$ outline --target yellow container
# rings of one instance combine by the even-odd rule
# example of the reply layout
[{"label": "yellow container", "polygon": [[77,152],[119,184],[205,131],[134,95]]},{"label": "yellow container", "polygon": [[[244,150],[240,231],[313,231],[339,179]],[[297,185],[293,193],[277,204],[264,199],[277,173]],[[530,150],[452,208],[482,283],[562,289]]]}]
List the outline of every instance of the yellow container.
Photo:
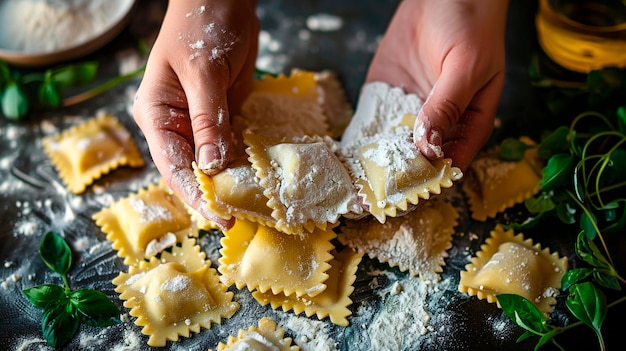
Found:
[{"label": "yellow container", "polygon": [[540,0],[536,21],[538,40],[543,50],[550,58],[563,67],[570,70],[584,73],[605,67],[611,67],[626,68],[626,0]]}]

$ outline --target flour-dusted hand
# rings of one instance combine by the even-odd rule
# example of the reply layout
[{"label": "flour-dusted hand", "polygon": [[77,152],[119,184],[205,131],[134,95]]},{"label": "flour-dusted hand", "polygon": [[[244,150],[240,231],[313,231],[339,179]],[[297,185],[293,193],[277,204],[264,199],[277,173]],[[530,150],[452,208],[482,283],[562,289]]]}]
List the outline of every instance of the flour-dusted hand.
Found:
[{"label": "flour-dusted hand", "polygon": [[149,56],[144,78],[139,87],[133,109],[134,118],[144,134],[156,166],[167,184],[189,205],[197,210],[204,216],[224,228],[231,226],[233,221],[226,221],[209,212],[206,207],[192,169],[194,159],[205,173],[212,175],[224,169],[228,164],[232,145],[230,125],[230,116],[236,112],[252,83],[257,52],[259,26],[255,0],[194,0],[190,1],[170,1],[160,32]]},{"label": "flour-dusted hand", "polygon": [[441,1],[437,0],[406,0],[401,2],[383,38],[370,66],[366,81],[383,81],[393,86],[402,87],[407,93],[415,93],[425,101],[415,124],[414,137],[417,146],[430,160],[444,156],[452,159],[454,165],[465,170],[478,151],[485,145],[492,133],[494,120],[503,84],[505,60],[504,47],[507,1],[499,0],[470,1],[464,0]]}]

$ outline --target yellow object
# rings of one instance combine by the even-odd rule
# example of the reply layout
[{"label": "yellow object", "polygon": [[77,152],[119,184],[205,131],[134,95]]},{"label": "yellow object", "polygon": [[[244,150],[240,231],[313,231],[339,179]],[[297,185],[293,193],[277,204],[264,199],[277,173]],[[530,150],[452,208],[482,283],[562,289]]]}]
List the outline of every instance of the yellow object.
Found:
[{"label": "yellow object", "polygon": [[620,0],[602,1],[541,0],[536,20],[536,25],[539,43],[546,54],[558,64],[569,70],[585,73],[605,67],[626,68],[626,4]]}]

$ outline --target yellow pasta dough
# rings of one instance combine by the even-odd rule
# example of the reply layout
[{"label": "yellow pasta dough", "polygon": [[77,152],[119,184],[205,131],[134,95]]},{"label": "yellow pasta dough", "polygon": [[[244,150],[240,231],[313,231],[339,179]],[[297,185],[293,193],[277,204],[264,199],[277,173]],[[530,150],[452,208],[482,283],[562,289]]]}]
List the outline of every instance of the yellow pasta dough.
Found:
[{"label": "yellow pasta dough", "polygon": [[452,160],[443,158],[430,161],[421,154],[409,136],[402,133],[375,136],[356,150],[355,160],[359,161],[354,164],[361,168],[354,173],[360,174],[355,183],[360,189],[359,193],[366,208],[379,222],[384,223],[387,216],[396,217],[410,209],[409,206],[418,204],[420,198],[429,199],[432,194],[440,194],[442,188],[448,188],[452,186],[454,181],[461,179],[463,173],[457,168],[451,166]]},{"label": "yellow pasta dough", "polygon": [[265,292],[257,291],[253,292],[253,297],[262,305],[270,304],[273,309],[281,308],[286,312],[292,310],[296,314],[305,313],[308,317],[314,314],[321,320],[325,318],[330,318],[331,322],[337,325],[344,326],[349,325],[348,316],[352,315],[348,307],[352,304],[350,296],[354,290],[353,284],[356,279],[356,272],[363,255],[349,248],[346,248],[340,252],[333,251],[334,259],[330,261],[331,268],[328,271],[329,279],[326,281],[327,287],[323,292],[318,295],[311,297],[304,295],[299,297],[295,295],[286,296],[282,293],[274,294],[270,291]]},{"label": "yellow pasta dough", "polygon": [[459,214],[451,204],[442,200],[432,199],[417,207],[413,212],[397,218],[389,218],[383,225],[370,216],[357,221],[348,221],[338,236],[340,242],[381,261],[386,262],[392,267],[398,266],[401,271],[409,271],[412,276],[419,276],[424,280],[439,280],[439,274],[445,264],[444,258],[448,257],[447,251],[452,245],[452,238]]},{"label": "yellow pasta dough", "polygon": [[[523,159],[519,161],[505,161],[501,160],[496,149],[480,154],[472,163],[467,171],[467,175],[462,185],[463,190],[467,194],[472,218],[479,221],[484,221],[488,218],[493,218],[499,213],[535,195],[540,190],[541,170],[544,166],[537,156],[537,148],[533,147],[525,151]],[[527,138],[520,138],[520,141],[533,146],[534,142]]]},{"label": "yellow pasta dough", "polygon": [[139,262],[158,253],[148,249],[162,241],[168,241],[173,244],[188,236],[198,236],[198,229],[191,219],[191,215],[182,201],[163,186],[153,184],[148,187],[117,201],[107,208],[101,210],[93,215],[95,222],[107,236],[108,240],[112,242],[112,248],[118,251],[118,256],[124,258],[125,265],[135,265]]},{"label": "yellow pasta dough", "polygon": [[97,179],[121,166],[142,167],[144,163],[143,159],[133,140],[131,135],[121,123],[114,117],[110,115],[103,115],[96,118],[92,118],[81,124],[67,130],[58,135],[44,138],[43,143],[44,149],[58,171],[63,182],[70,191],[76,194],[80,194]]},{"label": "yellow pasta dough", "polygon": [[559,258],[557,253],[550,253],[548,248],[542,249],[539,243],[534,246],[531,239],[524,240],[523,234],[515,235],[512,229],[505,231],[501,225],[497,225],[481,249],[460,274],[459,290],[492,303],[497,301],[497,295],[506,293],[519,295],[524,297],[534,304],[542,312],[547,315],[551,313],[552,307],[556,302],[555,298],[561,286],[561,280],[567,269],[567,257]]},{"label": "yellow pasta dough", "polygon": [[268,317],[264,317],[259,320],[258,327],[252,326],[247,330],[239,330],[237,337],[230,336],[226,344],[219,343],[216,351],[233,351],[254,350],[261,351],[265,350],[286,351],[299,351],[300,347],[296,345],[291,345],[292,339],[288,337],[284,337],[284,329],[280,327]]},{"label": "yellow pasta dough", "polygon": [[277,221],[272,216],[272,209],[267,205],[268,199],[264,194],[264,190],[255,174],[256,171],[248,161],[243,159],[238,159],[229,165],[227,169],[211,177],[200,171],[194,161],[193,167],[203,195],[209,209],[216,214],[226,219],[233,217],[261,223],[265,225],[275,227]]},{"label": "yellow pasta dough", "polygon": [[330,241],[337,236],[330,228],[326,231],[318,230],[300,235],[288,235],[260,224],[238,219],[234,226],[226,232],[221,241],[222,245],[219,271],[222,275],[222,281],[229,286],[234,283],[240,289],[246,285],[250,291],[257,289],[264,292],[270,289],[275,293],[283,292],[287,295],[295,294],[299,296],[304,295],[314,296],[321,293],[326,288],[325,281],[329,278],[326,272],[330,267],[329,262],[332,258],[330,252],[334,247]]},{"label": "yellow pasta dough", "polygon": [[165,346],[168,341],[177,341],[180,336],[189,337],[191,332],[199,332],[201,328],[210,328],[212,323],[221,323],[221,318],[229,318],[239,309],[239,304],[233,301],[233,293],[227,291],[227,287],[220,282],[216,270],[210,267],[210,262],[205,260],[205,255],[195,243],[195,239],[187,238],[180,247],[174,247],[171,254],[165,252],[159,261],[155,256],[149,262],[143,261],[137,266],[131,266],[128,273],[122,273],[112,281],[116,286],[115,291],[119,293],[125,307],[130,308],[130,315],[136,317],[135,325],[143,327],[142,333],[149,335],[148,345],[158,347]]},{"label": "yellow pasta dough", "polygon": [[312,232],[316,227],[325,230],[328,223],[337,223],[340,216],[349,213],[361,214],[362,210],[352,179],[346,168],[336,155],[333,141],[327,138],[315,137],[293,138],[271,138],[250,133],[246,133],[243,140],[249,147],[247,151],[260,183],[265,190],[264,194],[269,200],[266,204],[273,209],[271,216],[276,220],[276,228],[285,233],[291,234],[305,231]]}]

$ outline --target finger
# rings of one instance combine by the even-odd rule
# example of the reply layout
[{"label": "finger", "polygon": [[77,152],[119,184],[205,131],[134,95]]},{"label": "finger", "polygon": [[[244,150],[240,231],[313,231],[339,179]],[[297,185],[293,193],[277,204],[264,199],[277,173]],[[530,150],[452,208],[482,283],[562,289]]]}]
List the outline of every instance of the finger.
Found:
[{"label": "finger", "polygon": [[182,87],[186,95],[195,146],[195,158],[200,169],[208,175],[215,175],[227,167],[230,158],[232,145],[227,92],[229,84],[228,65],[222,58],[218,58],[209,65],[199,67],[193,65],[186,71],[179,74]]},{"label": "finger", "polygon": [[453,160],[453,165],[465,171],[476,155],[488,141],[491,136],[494,126],[494,121],[499,99],[501,94],[501,88],[503,79],[503,75],[498,75],[488,84],[476,94],[472,102],[458,121],[457,125],[453,129],[451,138],[443,142],[442,149],[444,154]]},{"label": "finger", "polygon": [[[163,81],[151,80],[151,78],[162,75],[150,75],[145,77],[138,91],[133,108],[133,115],[147,142],[152,159],[167,186],[179,195],[182,201],[213,222],[223,229],[227,229],[235,223],[231,220],[226,220],[217,216],[209,211],[193,172],[192,163],[194,156],[190,122],[185,110],[180,108],[159,103],[154,103],[152,87],[163,88],[166,83]],[[168,96],[166,100],[174,98],[173,96]]]}]

